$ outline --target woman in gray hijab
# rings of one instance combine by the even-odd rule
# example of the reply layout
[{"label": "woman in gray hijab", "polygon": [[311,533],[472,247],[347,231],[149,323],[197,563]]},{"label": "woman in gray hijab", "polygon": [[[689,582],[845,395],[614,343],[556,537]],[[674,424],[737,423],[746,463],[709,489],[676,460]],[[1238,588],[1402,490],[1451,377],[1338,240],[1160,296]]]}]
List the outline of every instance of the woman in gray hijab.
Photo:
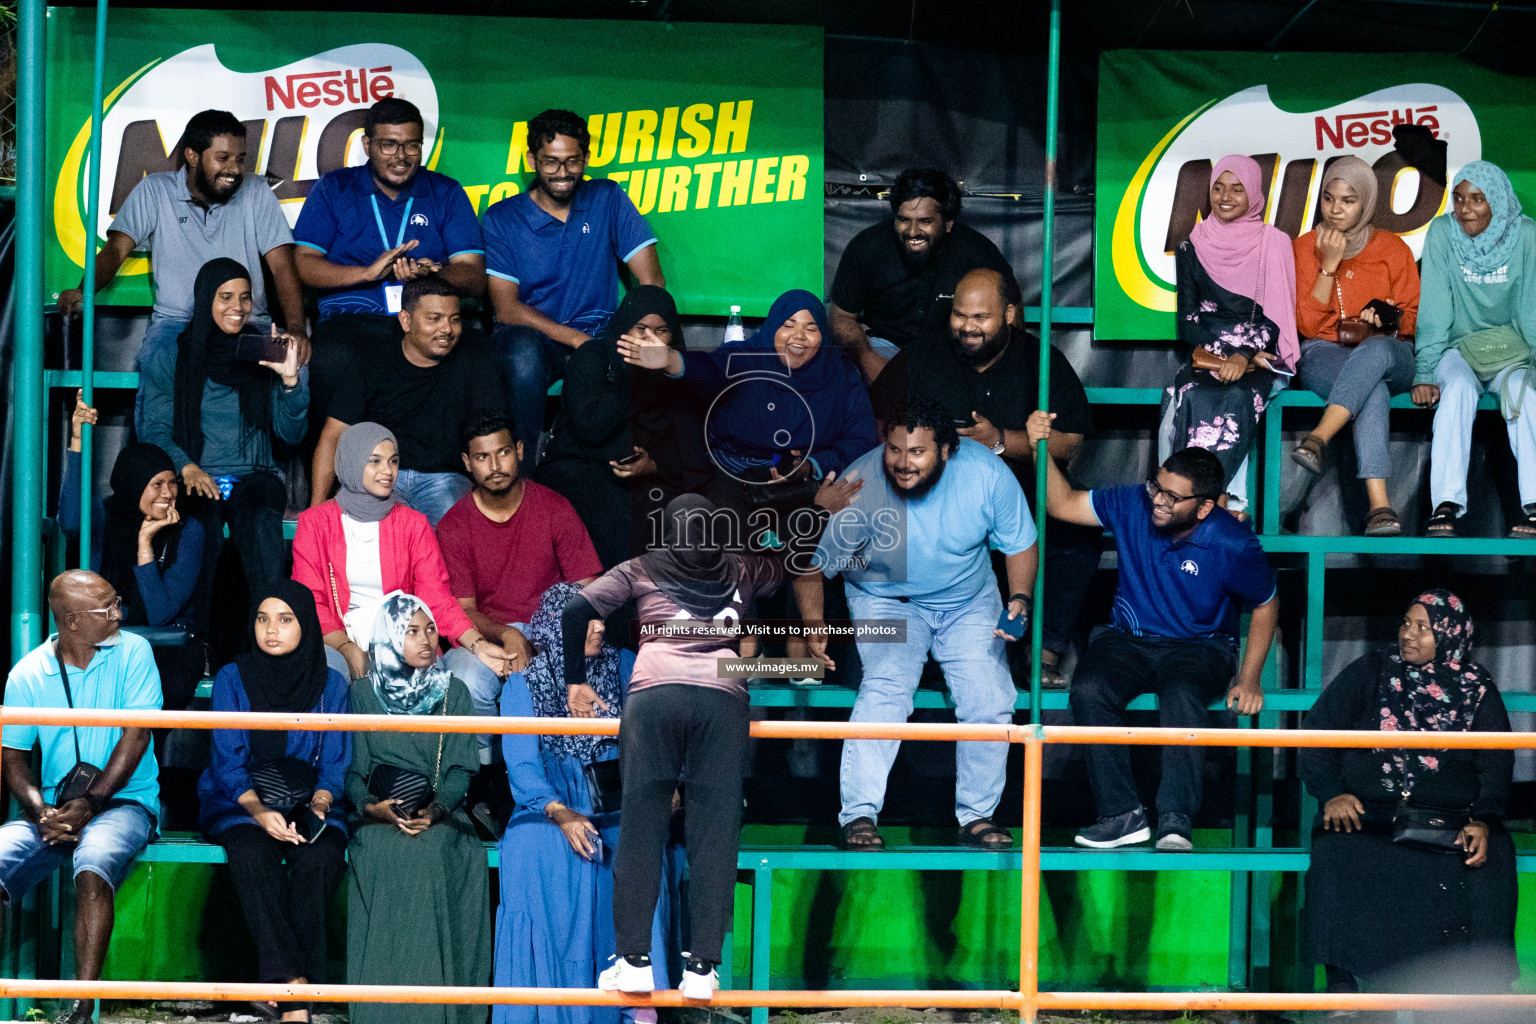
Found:
[{"label": "woman in gray hijab", "polygon": [[309,587],[314,595],[331,666],[355,679],[367,673],[366,649],[371,641],[374,618],[385,595],[397,590],[418,597],[430,610],[443,636],[467,649],[499,676],[508,674],[506,654],[500,646],[480,634],[449,590],[447,572],[437,540],[424,515],[399,502],[393,494],[400,459],[395,435],[377,423],[363,422],[349,426],[338,443],[334,467],[341,485],[336,497],[300,514],[293,547],[294,565],[293,578]]}]

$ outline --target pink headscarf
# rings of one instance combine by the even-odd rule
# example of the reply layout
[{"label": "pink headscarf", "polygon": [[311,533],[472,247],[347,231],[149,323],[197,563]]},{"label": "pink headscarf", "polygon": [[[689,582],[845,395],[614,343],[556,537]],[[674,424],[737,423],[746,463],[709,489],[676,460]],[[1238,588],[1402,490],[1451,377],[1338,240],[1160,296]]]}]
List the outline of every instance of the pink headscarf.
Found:
[{"label": "pink headscarf", "polygon": [[1230,291],[1257,300],[1264,314],[1279,327],[1278,353],[1282,362],[1294,369],[1299,353],[1295,316],[1296,294],[1294,261],[1292,244],[1285,232],[1264,223],[1263,214],[1266,203],[1260,164],[1247,156],[1229,155],[1217,162],[1210,173],[1212,186],[1223,172],[1230,171],[1244,187],[1251,202],[1248,211],[1236,221],[1227,224],[1212,216],[1201,220],[1189,235],[1199,260],[1216,284]]}]

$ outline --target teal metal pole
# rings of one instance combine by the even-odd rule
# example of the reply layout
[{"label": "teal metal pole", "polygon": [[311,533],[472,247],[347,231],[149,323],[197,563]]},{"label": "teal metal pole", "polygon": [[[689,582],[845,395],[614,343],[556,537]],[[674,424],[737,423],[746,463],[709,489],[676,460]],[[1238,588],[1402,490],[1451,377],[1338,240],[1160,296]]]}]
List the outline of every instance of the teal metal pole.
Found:
[{"label": "teal metal pole", "polygon": [[41,528],[44,504],[42,475],[35,471],[43,433],[43,232],[45,200],[45,124],[44,63],[46,8],[44,0],[20,0],[17,13],[17,50],[18,56],[16,253],[14,283],[16,302],[16,348],[12,366],[15,427],[12,460],[14,468],[12,520],[12,664],[42,641],[43,635],[41,572]]},{"label": "teal metal pole", "polygon": [[[82,361],[82,383],[83,399],[87,405],[94,405],[94,371],[97,275],[96,270],[97,227],[99,218],[104,77],[108,0],[98,0],[95,33],[91,129],[87,187],[87,212],[84,251]],[[88,423],[83,425],[80,458],[80,502],[79,558],[81,568],[89,569],[92,543],[92,522],[94,467],[94,428]]]},{"label": "teal metal pole", "polygon": [[[1049,410],[1053,283],[1054,230],[1060,63],[1060,0],[1052,0],[1049,25],[1045,178],[1041,299],[1038,409]],[[1040,441],[1036,453],[1036,498],[1034,510],[1038,537],[1039,564],[1037,568],[1032,619],[1031,691],[1031,723],[1039,723],[1041,715],[1041,681],[1043,630],[1043,611],[1045,600],[1045,545],[1048,447],[1046,441]]]}]

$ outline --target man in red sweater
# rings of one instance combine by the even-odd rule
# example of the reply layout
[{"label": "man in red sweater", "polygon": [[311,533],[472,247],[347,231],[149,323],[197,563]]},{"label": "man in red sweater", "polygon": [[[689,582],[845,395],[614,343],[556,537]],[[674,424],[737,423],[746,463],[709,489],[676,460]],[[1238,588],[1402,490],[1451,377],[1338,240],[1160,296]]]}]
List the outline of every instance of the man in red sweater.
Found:
[{"label": "man in red sweater", "polygon": [[[589,582],[603,570],[587,531],[570,503],[555,491],[520,476],[523,448],[509,419],[500,411],[478,410],[469,417],[462,434],[462,458],[475,486],[441,518],[436,532],[448,571],[450,591],[483,635],[498,640],[508,653],[511,671],[519,673],[526,669],[533,652],[523,632],[547,589],[560,582]],[[454,649],[446,658],[447,667],[467,684],[478,714],[497,716],[502,680],[462,649]],[[490,764],[494,753],[490,736],[481,736],[481,763]]]}]

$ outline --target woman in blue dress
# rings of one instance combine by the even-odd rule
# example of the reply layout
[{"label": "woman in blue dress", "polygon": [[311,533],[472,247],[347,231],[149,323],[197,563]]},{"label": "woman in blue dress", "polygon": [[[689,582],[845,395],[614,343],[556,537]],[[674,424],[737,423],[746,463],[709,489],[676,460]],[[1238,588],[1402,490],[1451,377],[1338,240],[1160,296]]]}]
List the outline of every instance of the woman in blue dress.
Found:
[{"label": "woman in blue dress", "polygon": [[[500,903],[497,911],[495,985],[594,988],[600,971],[616,952],[611,910],[613,856],[620,840],[619,813],[595,814],[583,768],[590,762],[617,759],[617,745],[613,736],[503,735],[503,751],[517,808],[499,844]],[[538,653],[524,674],[509,677],[501,697],[502,717],[571,717],[573,705],[581,717],[619,718],[633,655],[594,638],[587,646],[587,692],[567,692],[562,659],[561,612],[578,585],[562,582],[546,592],[529,625],[529,639]],[[492,1024],[645,1024],[656,1020],[654,1008],[602,1006],[499,1006],[494,1007]],[[681,851],[669,850],[664,888],[652,930],[652,958],[659,987],[665,987],[681,869]]]}]

